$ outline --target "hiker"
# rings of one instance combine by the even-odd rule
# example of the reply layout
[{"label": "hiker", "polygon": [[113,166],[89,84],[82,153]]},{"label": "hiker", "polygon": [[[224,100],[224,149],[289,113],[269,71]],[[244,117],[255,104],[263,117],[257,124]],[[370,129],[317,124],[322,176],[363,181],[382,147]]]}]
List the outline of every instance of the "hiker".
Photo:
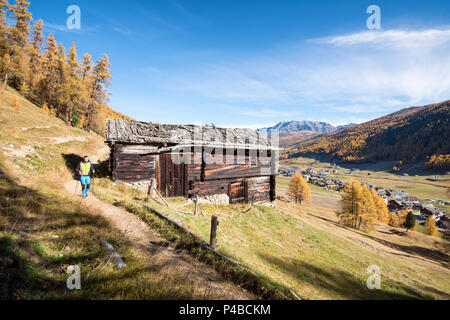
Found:
[{"label": "hiker", "polygon": [[79,164],[77,168],[77,172],[80,176],[80,179],[82,188],[82,192],[83,198],[87,198],[90,188],[91,180],[91,176],[93,176],[95,172],[93,168],[93,166],[89,160],[88,156],[84,156],[83,161]]}]

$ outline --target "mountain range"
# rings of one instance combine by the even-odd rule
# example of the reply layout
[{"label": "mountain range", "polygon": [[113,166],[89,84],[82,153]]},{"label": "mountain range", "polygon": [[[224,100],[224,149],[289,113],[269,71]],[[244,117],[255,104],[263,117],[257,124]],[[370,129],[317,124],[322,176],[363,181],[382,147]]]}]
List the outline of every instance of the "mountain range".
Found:
[{"label": "mountain range", "polygon": [[450,100],[444,102],[425,106],[408,108],[362,124],[341,129],[337,131],[317,134],[311,138],[293,142],[286,146],[285,156],[290,157],[309,155],[322,156],[334,161],[342,162],[359,163],[386,160],[392,160],[406,162],[424,161],[433,162],[430,166],[444,170],[450,169]]},{"label": "mountain range", "polygon": [[309,131],[317,133],[326,133],[333,132],[337,130],[337,128],[330,124],[325,122],[312,121],[308,121],[302,120],[304,121],[295,121],[281,122],[271,127],[262,128],[257,131],[267,132],[278,131],[281,133],[290,133],[304,131]]}]

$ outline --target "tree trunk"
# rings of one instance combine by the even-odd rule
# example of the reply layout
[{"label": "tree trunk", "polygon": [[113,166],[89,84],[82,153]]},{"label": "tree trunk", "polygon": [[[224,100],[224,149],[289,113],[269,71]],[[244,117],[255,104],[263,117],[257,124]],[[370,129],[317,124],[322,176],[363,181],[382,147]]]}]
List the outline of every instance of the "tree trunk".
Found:
[{"label": "tree trunk", "polygon": [[73,106],[72,102],[69,102],[66,108],[66,125],[68,126],[72,126],[72,112]]},{"label": "tree trunk", "polygon": [[5,73],[5,77],[3,87],[3,91],[6,91],[7,87],[8,77],[8,73]]}]

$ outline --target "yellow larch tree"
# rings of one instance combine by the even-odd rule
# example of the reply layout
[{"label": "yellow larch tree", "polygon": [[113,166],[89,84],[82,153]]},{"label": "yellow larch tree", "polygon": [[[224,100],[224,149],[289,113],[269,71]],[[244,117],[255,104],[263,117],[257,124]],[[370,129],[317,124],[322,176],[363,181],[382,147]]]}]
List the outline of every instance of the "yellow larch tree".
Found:
[{"label": "yellow larch tree", "polygon": [[435,222],[432,216],[429,216],[425,224],[425,233],[432,236],[437,236],[438,232],[438,230],[436,226]]},{"label": "yellow larch tree", "polygon": [[307,202],[311,202],[311,194],[310,189],[306,181],[302,176],[303,175],[296,173],[291,179],[289,186],[289,196],[294,199],[295,203],[300,203],[300,205],[303,201]]}]

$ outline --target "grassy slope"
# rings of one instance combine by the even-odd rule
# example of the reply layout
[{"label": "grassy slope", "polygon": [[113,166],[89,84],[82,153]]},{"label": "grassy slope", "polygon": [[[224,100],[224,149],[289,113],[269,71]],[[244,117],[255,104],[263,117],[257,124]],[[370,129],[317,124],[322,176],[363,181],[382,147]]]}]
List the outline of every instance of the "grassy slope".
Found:
[{"label": "grassy slope", "polygon": [[[42,114],[39,109],[19,98],[21,107],[16,111],[10,106],[14,93],[9,92],[0,102],[0,148],[5,148],[1,160],[0,191],[2,195],[1,207],[0,252],[10,260],[3,260],[1,266],[8,265],[6,271],[14,275],[6,290],[0,288],[4,295],[33,298],[193,298],[183,276],[156,263],[144,266],[139,261],[139,255],[125,242],[117,249],[131,267],[123,271],[116,271],[106,264],[107,256],[93,240],[93,234],[101,241],[108,240],[114,245],[119,244],[122,235],[109,227],[106,221],[91,214],[88,209],[62,192],[62,181],[70,177],[63,155],[88,153],[103,143],[98,137],[73,128],[68,128],[59,120]],[[244,210],[245,206],[223,206],[201,205],[208,217],[196,217],[172,212],[156,203],[150,201],[151,205],[177,219],[204,239],[208,241],[210,213],[218,215],[221,219],[218,249],[252,269],[264,278],[282,288],[290,288],[303,298],[319,299],[324,298],[341,299],[364,298],[449,298],[450,287],[448,270],[435,261],[413,263],[398,255],[378,254],[332,229],[324,231],[324,224],[312,223],[308,214],[320,216],[328,212],[324,209],[306,205],[299,207],[283,207],[283,212],[265,207],[255,207],[245,215],[233,214]],[[120,203],[131,209],[141,207],[145,199],[143,195],[103,179],[96,190],[97,194],[112,203]],[[82,265],[83,291],[69,292],[64,288],[65,268],[73,263]],[[383,274],[382,291],[369,291],[365,285],[367,267],[372,264],[380,264]],[[52,144],[54,136],[65,137],[83,137],[86,141],[71,141],[61,144]],[[35,152],[27,157],[18,146],[34,146]],[[173,198],[172,203],[179,204],[185,200]],[[183,209],[187,211],[194,209],[188,206]],[[48,125],[52,128],[35,128]],[[26,127],[35,129],[21,130]]]},{"label": "grassy slope", "polygon": [[[444,259],[437,253],[437,259],[423,261],[421,256],[414,256],[414,248],[419,248],[417,252],[436,253],[431,247],[435,240],[444,246],[449,243],[418,234],[410,235],[406,242],[388,243],[383,247],[401,248],[401,252],[379,254],[353,239],[366,239],[364,234],[337,226],[332,222],[323,222],[321,217],[335,216],[331,210],[308,205],[295,206],[278,202],[279,209],[257,206],[245,214],[238,214],[248,207],[244,205],[200,205],[206,216],[194,216],[175,212],[147,198],[144,194],[126,189],[125,186],[113,184],[105,178],[96,190],[96,194],[108,202],[127,207],[138,214],[143,204],[148,204],[180,222],[190,230],[208,242],[209,236],[210,215],[219,216],[218,249],[230,257],[253,270],[262,277],[284,289],[292,289],[301,298],[312,299],[450,299],[450,273]],[[367,279],[366,268],[374,264],[382,268],[382,290],[369,291],[365,284]],[[183,204],[185,199],[168,199],[173,206]],[[193,205],[183,207],[184,211],[193,211]],[[388,232],[389,228],[384,227],[383,232]],[[412,256],[408,260],[402,256]],[[379,239],[380,244],[386,240]],[[345,229],[344,234],[339,231]]]},{"label": "grassy slope", "polygon": [[[193,294],[192,284],[186,280],[186,275],[155,260],[143,262],[139,252],[122,240],[123,236],[106,221],[92,212],[77,199],[66,195],[63,190],[63,182],[71,177],[64,156],[90,154],[104,143],[102,139],[93,134],[88,134],[79,129],[67,127],[57,118],[44,114],[36,107],[10,89],[0,100],[0,279],[8,279],[0,283],[0,298],[46,299],[50,298],[79,299],[200,299],[206,296]],[[94,235],[99,242],[109,241],[129,265],[125,270],[117,271],[108,262],[109,256],[94,239]],[[65,284],[67,277],[65,271],[69,265],[81,265],[82,291],[68,291]],[[14,100],[19,104],[17,108],[12,107]],[[30,146],[35,149],[28,154]]]}]

